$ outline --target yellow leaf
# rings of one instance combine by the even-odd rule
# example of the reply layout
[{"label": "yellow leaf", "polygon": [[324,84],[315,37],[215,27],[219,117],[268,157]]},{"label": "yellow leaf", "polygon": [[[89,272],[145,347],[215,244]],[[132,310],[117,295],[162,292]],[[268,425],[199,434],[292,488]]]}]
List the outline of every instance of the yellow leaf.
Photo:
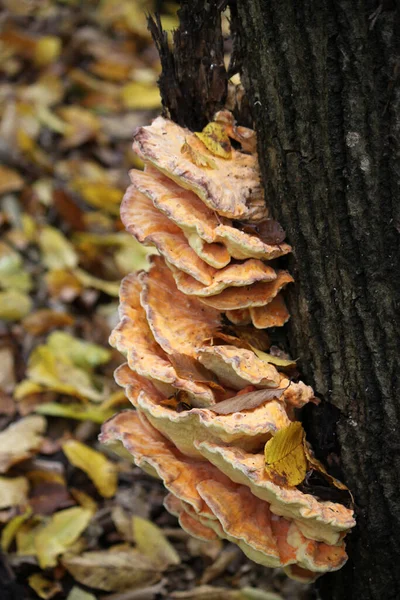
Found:
[{"label": "yellow leaf", "polygon": [[112,297],[118,297],[119,295],[120,281],[108,281],[100,279],[92,275],[81,269],[78,268],[73,271],[73,273],[81,283],[85,286],[100,290]]},{"label": "yellow leaf", "polygon": [[205,127],[201,133],[197,132],[195,134],[203,143],[210,152],[214,155],[226,159],[230,159],[232,155],[231,143],[224,126],[219,123],[211,122]]},{"label": "yellow leaf", "polygon": [[76,178],[72,183],[73,188],[77,191],[88,204],[116,216],[119,216],[119,209],[123,194],[122,190],[106,182],[101,182],[89,181],[82,178]]},{"label": "yellow leaf", "polygon": [[131,549],[127,550],[110,548],[109,550],[90,552],[86,552],[78,556],[66,556],[63,560],[63,565],[77,581],[87,586],[106,591],[122,591],[138,589],[154,583],[160,579],[159,568],[152,563],[148,558]]},{"label": "yellow leaf", "polygon": [[35,556],[36,552],[34,544],[35,535],[37,534],[41,526],[42,526],[43,518],[35,515],[26,522],[21,525],[16,533],[16,537],[17,553],[18,556]]},{"label": "yellow leaf", "polygon": [[21,292],[27,292],[31,290],[32,286],[32,280],[30,274],[26,271],[24,269],[23,261],[20,254],[10,248],[7,244],[0,242],[0,287],[4,289],[10,289],[17,290]]},{"label": "yellow leaf", "polygon": [[121,96],[123,104],[125,108],[134,110],[141,109],[146,109],[150,110],[159,108],[161,105],[161,100],[158,86],[154,85],[150,86],[140,82],[131,82],[122,87]]},{"label": "yellow leaf", "polygon": [[59,582],[51,581],[46,578],[40,573],[35,573],[28,577],[28,582],[30,587],[35,591],[38,596],[44,600],[48,600],[62,591],[62,587]]},{"label": "yellow leaf", "polygon": [[76,276],[70,271],[63,269],[54,269],[45,274],[45,280],[49,292],[52,297],[62,300],[64,302],[72,302],[76,297],[80,295],[83,290],[83,286]]},{"label": "yellow leaf", "polygon": [[42,252],[42,259],[46,267],[50,269],[59,269],[76,267],[78,263],[78,257],[72,245],[61,232],[54,228],[49,226],[44,226],[39,235],[39,245]]},{"label": "yellow leaf", "polygon": [[32,513],[31,507],[29,508],[22,514],[16,516],[9,521],[2,531],[1,536],[1,548],[3,552],[7,552],[19,529],[24,522],[29,518]]},{"label": "yellow leaf", "polygon": [[90,510],[94,513],[97,511],[98,507],[96,501],[92,498],[85,492],[83,490],[79,490],[75,488],[70,488],[69,490],[74,499],[76,500],[79,505]]},{"label": "yellow leaf", "polygon": [[217,165],[213,159],[206,155],[201,153],[198,149],[192,146],[187,139],[181,148],[181,153],[185,156],[194,164],[200,167],[207,168],[216,169]]},{"label": "yellow leaf", "polygon": [[91,377],[86,371],[75,366],[67,356],[56,356],[52,349],[45,345],[41,345],[36,347],[29,357],[27,373],[29,378],[35,383],[46,387],[47,389],[89,400],[96,402],[101,402],[105,396],[94,387]]},{"label": "yellow leaf", "polygon": [[296,367],[296,361],[289,359],[284,359],[280,357],[264,352],[258,349],[253,346],[251,348],[258,358],[268,363],[276,366],[282,368],[292,368]]},{"label": "yellow leaf", "polygon": [[17,290],[10,289],[6,291],[0,292],[0,320],[11,321],[18,321],[22,319],[30,312],[32,305],[32,301],[29,296]]},{"label": "yellow leaf", "polygon": [[22,323],[23,328],[29,333],[36,336],[44,334],[51,329],[68,326],[74,324],[74,317],[66,312],[56,311],[48,308],[44,308],[35,311],[26,317],[25,318]]},{"label": "yellow leaf", "polygon": [[106,363],[111,359],[111,351],[96,344],[79,339],[65,332],[57,331],[47,337],[47,345],[54,353],[62,357],[66,356],[77,366],[87,370]]},{"label": "yellow leaf", "polygon": [[13,423],[0,434],[0,472],[4,473],[13,465],[28,458],[33,454],[39,450],[46,427],[46,420],[42,417],[38,415],[30,415]]},{"label": "yellow leaf", "polygon": [[304,479],[307,472],[307,460],[304,449],[303,441],[305,436],[301,422],[293,422],[287,427],[278,431],[265,445],[265,455],[266,471],[269,476],[278,483],[284,485],[295,486],[301,483]]},{"label": "yellow leaf", "polygon": [[27,396],[32,394],[43,393],[46,391],[46,388],[28,379],[22,381],[15,387],[13,396],[15,400],[20,400]]},{"label": "yellow leaf", "polygon": [[134,538],[139,552],[151,559],[163,569],[170,565],[175,565],[180,564],[180,558],[176,551],[168,541],[159,527],[147,520],[138,516],[132,518]]},{"label": "yellow leaf", "polygon": [[57,512],[52,516],[47,524],[41,527],[35,537],[34,542],[39,564],[42,569],[56,566],[58,556],[65,553],[70,546],[75,542],[87,527],[93,515],[93,511],[79,507],[73,507]]},{"label": "yellow leaf", "polygon": [[80,145],[96,137],[100,130],[101,126],[98,117],[90,111],[79,106],[62,106],[57,111],[60,116],[67,124],[64,134],[64,139],[60,146],[64,148],[72,148]]},{"label": "yellow leaf", "polygon": [[[49,416],[55,416],[83,421],[91,421],[95,423],[100,424],[112,417],[116,413],[115,409],[109,409],[105,407],[91,404],[84,405],[76,403],[62,404],[55,402],[46,403],[40,404],[35,408],[35,412],[41,414]],[[22,397],[18,385],[18,399]]]},{"label": "yellow leaf", "polygon": [[6,508],[14,506],[25,505],[27,501],[28,487],[28,480],[24,477],[6,478],[8,477],[0,477],[0,509]]},{"label": "yellow leaf", "polygon": [[117,468],[115,464],[109,460],[101,453],[76,440],[68,440],[61,446],[70,463],[84,471],[93,482],[100,494],[104,497],[109,498],[115,495],[117,487]]},{"label": "yellow leaf", "polygon": [[36,65],[41,67],[46,66],[57,60],[60,54],[61,50],[61,42],[60,38],[53,36],[43,36],[37,41],[34,53],[34,61]]}]

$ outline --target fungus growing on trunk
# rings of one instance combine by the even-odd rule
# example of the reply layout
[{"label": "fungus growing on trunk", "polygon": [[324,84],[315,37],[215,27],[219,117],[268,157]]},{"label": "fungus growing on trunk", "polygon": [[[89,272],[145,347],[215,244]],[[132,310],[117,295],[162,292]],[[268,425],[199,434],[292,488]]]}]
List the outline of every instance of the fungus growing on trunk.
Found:
[{"label": "fungus growing on trunk", "polygon": [[[135,410],[123,411],[104,424],[100,439],[118,452],[132,456],[135,464],[162,480],[169,493],[164,504],[190,534],[206,540],[224,538],[238,545],[249,558],[265,566],[283,566],[289,576],[308,582],[323,572],[339,569],[346,560],[344,536],[354,525],[353,510],[342,504],[321,499],[282,479],[278,480],[265,462],[264,446],[283,438],[295,420],[295,411],[308,402],[316,402],[312,388],[296,380],[295,362],[267,354],[270,339],[260,329],[280,327],[290,318],[284,300],[284,287],[294,279],[274,261],[292,250],[283,240],[284,232],[278,223],[268,219],[259,178],[254,131],[236,126],[230,113],[222,110],[203,132],[197,135],[161,117],[135,133],[134,149],[145,162],[145,172],[133,170],[130,174],[132,183],[122,200],[121,215],[125,228],[143,244],[155,246],[161,255],[152,257],[149,271],[130,275],[121,282],[120,319],[109,340],[128,361],[116,370],[116,380],[124,389]],[[305,445],[302,467],[325,473],[328,482],[333,482]],[[229,137],[243,145],[241,149],[232,148]]]}]

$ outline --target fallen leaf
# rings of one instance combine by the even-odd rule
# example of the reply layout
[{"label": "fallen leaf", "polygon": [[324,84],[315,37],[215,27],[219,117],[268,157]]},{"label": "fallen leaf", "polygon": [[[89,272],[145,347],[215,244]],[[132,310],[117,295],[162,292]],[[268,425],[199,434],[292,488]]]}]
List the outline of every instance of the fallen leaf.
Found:
[{"label": "fallen leaf", "polygon": [[23,179],[16,170],[0,165],[0,195],[2,195],[11,192],[19,191],[23,187],[24,183]]},{"label": "fallen leaf", "polygon": [[194,358],[187,355],[177,353],[169,354],[169,358],[178,376],[189,381],[200,382],[208,384],[212,388],[223,392],[224,388],[219,384],[215,375]]},{"label": "fallen leaf", "polygon": [[105,409],[101,406],[97,405],[89,404],[84,405],[76,403],[62,404],[55,402],[39,404],[35,409],[35,412],[41,414],[49,416],[61,417],[70,419],[74,419],[82,421],[91,421],[95,423],[101,424],[115,414],[115,410],[111,409]]},{"label": "fallen leaf", "polygon": [[65,553],[70,546],[75,542],[87,527],[93,515],[92,511],[81,507],[72,507],[55,513],[47,523],[40,528],[34,539],[35,548],[40,567],[44,569],[48,567],[53,567],[57,565],[57,557]]},{"label": "fallen leaf", "polygon": [[86,180],[82,178],[76,178],[73,183],[73,189],[80,194],[85,201],[90,205],[103,210],[115,216],[119,216],[119,208],[124,191],[104,181],[96,182]]},{"label": "fallen leaf", "polygon": [[84,471],[93,482],[101,495],[107,499],[115,495],[117,487],[117,469],[116,464],[107,459],[103,454],[76,440],[68,440],[61,446],[70,463]]},{"label": "fallen leaf", "polygon": [[121,92],[121,97],[124,107],[130,109],[158,109],[161,105],[161,99],[159,90],[157,84],[150,85],[139,82],[130,82],[123,86]]},{"label": "fallen leaf", "polygon": [[46,578],[40,573],[34,573],[28,577],[28,581],[29,585],[35,592],[38,596],[44,600],[48,600],[52,598],[56,595],[62,592],[62,587],[60,583],[56,581],[52,581]]},{"label": "fallen leaf", "polygon": [[86,370],[93,368],[106,363],[111,359],[111,351],[96,344],[79,339],[65,332],[57,331],[47,337],[47,346],[58,356],[63,357],[67,357],[72,361],[75,366],[80,367]]},{"label": "fallen leaf", "polygon": [[81,269],[76,269],[72,272],[80,282],[86,287],[92,287],[101,291],[113,297],[118,297],[119,293],[120,281],[108,281],[100,279],[88,273]]},{"label": "fallen leaf", "polygon": [[208,156],[200,152],[197,147],[193,147],[190,143],[190,139],[182,145],[181,149],[181,153],[192,162],[196,165],[200,167],[214,169],[218,168],[214,160]]},{"label": "fallen leaf", "polygon": [[154,583],[160,579],[161,575],[159,569],[151,560],[132,549],[126,550],[115,550],[111,549],[102,551],[86,552],[78,556],[64,557],[62,563],[72,576],[81,584],[106,591],[118,591],[133,590]]},{"label": "fallen leaf", "polygon": [[313,452],[308,442],[304,439],[304,449],[305,453],[308,463],[308,467],[316,471],[322,475],[327,481],[337,488],[341,490],[347,491],[351,494],[347,486],[327,472],[325,466],[315,457]]},{"label": "fallen leaf", "polygon": [[64,302],[71,302],[83,292],[83,285],[75,274],[65,269],[54,269],[45,274],[44,278],[46,282],[50,296],[55,299],[59,299]]},{"label": "fallen leaf", "polygon": [[209,407],[210,410],[218,414],[226,415],[247,410],[251,410],[270,400],[279,399],[280,397],[287,388],[263,389],[244,394],[238,394],[235,396],[217,403]]},{"label": "fallen leaf", "polygon": [[96,597],[92,594],[87,592],[80,588],[76,586],[74,586],[68,595],[66,600],[96,600]]},{"label": "fallen leaf", "polygon": [[301,423],[296,421],[292,423],[287,427],[278,431],[265,445],[265,461],[267,474],[274,480],[284,485],[295,486],[301,483],[305,478],[307,471],[307,458],[304,449],[304,442],[305,434]]},{"label": "fallen leaf", "polygon": [[203,129],[201,133],[197,132],[195,134],[203,143],[210,152],[214,155],[226,159],[230,159],[232,155],[232,150],[230,140],[227,134],[224,126],[219,123],[211,122]]},{"label": "fallen leaf", "polygon": [[260,350],[253,346],[251,348],[258,358],[270,364],[272,364],[282,369],[292,369],[296,367],[296,361],[289,359],[285,359],[275,355],[264,352]]},{"label": "fallen leaf", "polygon": [[36,415],[30,415],[10,425],[6,429],[0,433],[0,473],[5,473],[13,465],[28,458],[34,454],[39,450],[47,424],[43,416]]},{"label": "fallen leaf", "polygon": [[31,516],[32,512],[31,508],[29,507],[21,514],[14,517],[6,524],[1,533],[1,540],[0,544],[2,552],[7,552],[17,533],[19,529],[26,520]]},{"label": "fallen leaf", "polygon": [[35,514],[46,515],[50,515],[58,510],[69,507],[74,503],[72,498],[68,491],[65,479],[60,473],[56,471],[35,469],[27,472],[27,477],[31,485],[29,500],[29,504]]},{"label": "fallen leaf", "polygon": [[100,121],[96,115],[83,107],[70,105],[72,106],[62,106],[57,111],[60,117],[66,122],[68,126],[65,131],[64,138],[60,146],[65,149],[73,148],[79,146],[96,137],[100,131],[101,127]]},{"label": "fallen leaf", "polygon": [[90,374],[84,370],[75,366],[67,356],[60,357],[55,355],[51,348],[45,345],[41,345],[36,347],[29,357],[27,373],[29,378],[35,383],[41,385],[50,390],[69,395],[98,402],[104,400],[104,395],[94,387]]},{"label": "fallen leaf", "polygon": [[98,506],[95,500],[82,490],[79,490],[75,488],[70,488],[71,495],[72,495],[79,505],[90,510],[94,513],[98,510]]},{"label": "fallen leaf", "polygon": [[139,552],[153,561],[163,569],[170,565],[176,565],[180,564],[180,557],[172,545],[168,541],[160,528],[146,519],[138,516],[133,516],[132,520],[133,528],[133,533],[137,548]]},{"label": "fallen leaf", "polygon": [[34,61],[37,66],[41,67],[46,66],[56,61],[60,55],[62,46],[61,39],[55,36],[42,36],[37,42],[35,47],[34,56]]},{"label": "fallen leaf", "polygon": [[17,290],[13,290],[9,290],[0,292],[0,320],[11,321],[18,321],[24,318],[30,311],[32,307],[32,301],[29,296]]},{"label": "fallen leaf", "polygon": [[252,225],[246,224],[242,224],[242,230],[246,233],[250,234],[255,235],[261,239],[264,243],[271,245],[277,245],[281,244],[284,240],[286,236],[285,232],[281,225],[276,221],[272,219],[267,219]]},{"label": "fallen leaf", "polygon": [[59,328],[72,325],[74,322],[74,317],[66,312],[61,312],[46,308],[40,309],[33,312],[23,319],[22,325],[27,332],[35,336],[42,335],[55,328]]},{"label": "fallen leaf", "polygon": [[42,253],[42,259],[45,266],[49,269],[60,269],[77,267],[78,262],[78,257],[72,245],[60,231],[50,226],[44,226],[39,234],[38,242]]},{"label": "fallen leaf", "polygon": [[21,506],[26,505],[29,485],[26,477],[16,477],[14,478],[0,477],[0,509],[2,509],[14,506]]},{"label": "fallen leaf", "polygon": [[25,270],[21,256],[15,251],[10,248],[7,244],[0,242],[0,287],[6,290],[16,290],[22,292],[29,292],[32,287],[32,279],[29,273]]}]

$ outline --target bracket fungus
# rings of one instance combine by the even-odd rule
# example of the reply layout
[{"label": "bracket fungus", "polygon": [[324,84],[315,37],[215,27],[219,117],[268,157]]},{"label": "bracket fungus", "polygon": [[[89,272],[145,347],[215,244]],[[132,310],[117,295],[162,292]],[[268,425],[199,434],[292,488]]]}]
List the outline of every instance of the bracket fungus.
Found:
[{"label": "bracket fungus", "polygon": [[[283,567],[289,576],[307,582],[326,572],[338,569],[347,561],[344,537],[354,525],[353,510],[341,503],[319,498],[318,493],[305,493],[300,483],[315,470],[326,477],[327,486],[336,482],[314,457],[296,420],[296,411],[308,402],[318,402],[311,387],[298,380],[294,362],[269,354],[269,337],[263,330],[282,326],[289,318],[282,289],[294,279],[275,260],[291,251],[282,228],[268,217],[260,182],[254,131],[236,126],[231,113],[221,110],[203,132],[195,134],[161,117],[135,132],[133,147],[145,164],[144,171],[132,170],[131,181],[120,208],[123,225],[139,242],[157,247],[159,255],[152,257],[148,271],[128,275],[121,284],[119,322],[111,334],[110,343],[125,356],[126,362],[117,369],[115,376],[134,408],[121,412],[104,424],[100,440],[125,456],[131,456],[136,465],[162,480],[169,493],[164,504],[189,534],[207,540],[222,538],[237,544],[249,558],[265,566]],[[293,428],[297,430],[302,470],[295,480],[282,476],[282,464],[290,471],[291,447],[285,437]],[[263,452],[278,440],[283,440],[276,464],[267,463]]]}]

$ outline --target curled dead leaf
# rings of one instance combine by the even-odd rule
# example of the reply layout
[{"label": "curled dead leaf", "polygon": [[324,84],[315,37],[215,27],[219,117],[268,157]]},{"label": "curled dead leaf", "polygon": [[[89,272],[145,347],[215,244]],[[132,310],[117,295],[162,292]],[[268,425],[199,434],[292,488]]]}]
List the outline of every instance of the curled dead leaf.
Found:
[{"label": "curled dead leaf", "polygon": [[240,394],[211,406],[209,409],[218,414],[225,415],[243,411],[252,410],[266,402],[275,399],[279,399],[287,388],[276,388],[274,389],[266,389],[254,391],[244,394]]}]

